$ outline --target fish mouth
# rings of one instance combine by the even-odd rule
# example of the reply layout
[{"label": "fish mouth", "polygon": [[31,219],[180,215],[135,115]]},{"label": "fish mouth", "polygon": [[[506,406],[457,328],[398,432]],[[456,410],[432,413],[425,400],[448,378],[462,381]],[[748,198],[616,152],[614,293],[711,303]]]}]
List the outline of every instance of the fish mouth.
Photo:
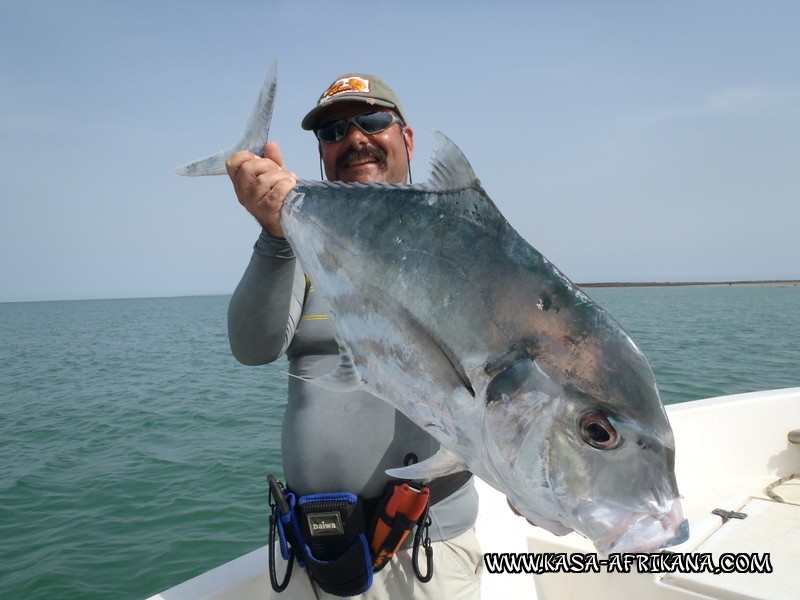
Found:
[{"label": "fish mouth", "polygon": [[602,534],[596,537],[590,536],[600,554],[637,552],[642,553],[653,552],[685,542],[689,537],[689,522],[684,518],[680,498],[675,498],[667,511],[656,514],[650,513],[632,513],[620,507],[605,506],[599,509],[595,506],[591,508],[592,512],[589,519],[595,522],[593,529],[602,529]]}]

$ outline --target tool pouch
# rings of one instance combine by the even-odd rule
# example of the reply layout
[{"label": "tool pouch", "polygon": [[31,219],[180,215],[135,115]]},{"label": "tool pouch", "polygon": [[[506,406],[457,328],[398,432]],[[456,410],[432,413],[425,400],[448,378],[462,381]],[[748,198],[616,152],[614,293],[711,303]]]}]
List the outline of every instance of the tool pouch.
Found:
[{"label": "tool pouch", "polygon": [[376,512],[371,543],[373,558],[373,570],[376,572],[383,568],[401,547],[414,527],[420,525],[427,512],[429,501],[429,489],[424,486],[412,486],[407,483],[389,482],[381,502]]},{"label": "tool pouch", "polygon": [[362,502],[356,495],[348,493],[306,495],[299,497],[297,503],[305,564],[309,573],[321,589],[328,593],[339,596],[350,596],[363,593],[371,586],[373,572],[368,541],[366,535],[366,526]]}]

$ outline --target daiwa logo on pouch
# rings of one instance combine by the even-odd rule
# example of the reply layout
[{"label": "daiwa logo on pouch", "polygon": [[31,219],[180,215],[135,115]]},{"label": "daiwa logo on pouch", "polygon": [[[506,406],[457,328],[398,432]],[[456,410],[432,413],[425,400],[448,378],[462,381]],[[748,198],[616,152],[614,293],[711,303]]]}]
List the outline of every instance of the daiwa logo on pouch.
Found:
[{"label": "daiwa logo on pouch", "polygon": [[318,513],[307,515],[307,520],[309,531],[312,536],[337,535],[341,535],[344,533],[340,513],[336,512]]},{"label": "daiwa logo on pouch", "polygon": [[347,77],[338,80],[332,84],[328,90],[323,94],[322,99],[325,100],[342,93],[370,93],[370,84],[369,80],[359,77]]}]

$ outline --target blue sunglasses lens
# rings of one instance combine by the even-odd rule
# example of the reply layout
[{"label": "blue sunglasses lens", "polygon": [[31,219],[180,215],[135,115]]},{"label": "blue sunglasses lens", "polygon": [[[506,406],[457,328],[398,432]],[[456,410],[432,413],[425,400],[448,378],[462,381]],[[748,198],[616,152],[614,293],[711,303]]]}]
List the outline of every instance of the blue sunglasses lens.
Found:
[{"label": "blue sunglasses lens", "polygon": [[399,117],[387,112],[374,112],[362,114],[348,119],[341,119],[329,122],[320,127],[315,133],[319,140],[329,142],[337,142],[344,138],[347,133],[350,123],[355,124],[360,130],[366,134],[371,135],[379,133],[383,131],[393,124],[401,121]]}]

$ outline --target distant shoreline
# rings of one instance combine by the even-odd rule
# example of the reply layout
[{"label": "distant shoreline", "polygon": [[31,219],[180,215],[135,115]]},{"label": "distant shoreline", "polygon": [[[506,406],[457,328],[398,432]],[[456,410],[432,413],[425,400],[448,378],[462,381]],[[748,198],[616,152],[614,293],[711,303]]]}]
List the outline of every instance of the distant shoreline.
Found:
[{"label": "distant shoreline", "polygon": [[800,280],[757,280],[755,281],[724,281],[684,282],[610,282],[578,283],[577,286],[583,288],[612,287],[672,287],[695,286],[796,286],[800,285]]},{"label": "distant shoreline", "polygon": [[[800,280],[744,280],[740,281],[702,281],[656,282],[601,282],[579,283],[574,284],[580,288],[621,288],[654,287],[721,286],[760,286],[793,287],[800,286]],[[128,300],[185,298],[213,296],[230,296],[230,292],[218,293],[210,292],[186,295],[162,296],[138,296],[79,298],[56,298],[17,300],[0,300],[0,304],[5,304],[45,302],[61,302],[107,300]]]}]

